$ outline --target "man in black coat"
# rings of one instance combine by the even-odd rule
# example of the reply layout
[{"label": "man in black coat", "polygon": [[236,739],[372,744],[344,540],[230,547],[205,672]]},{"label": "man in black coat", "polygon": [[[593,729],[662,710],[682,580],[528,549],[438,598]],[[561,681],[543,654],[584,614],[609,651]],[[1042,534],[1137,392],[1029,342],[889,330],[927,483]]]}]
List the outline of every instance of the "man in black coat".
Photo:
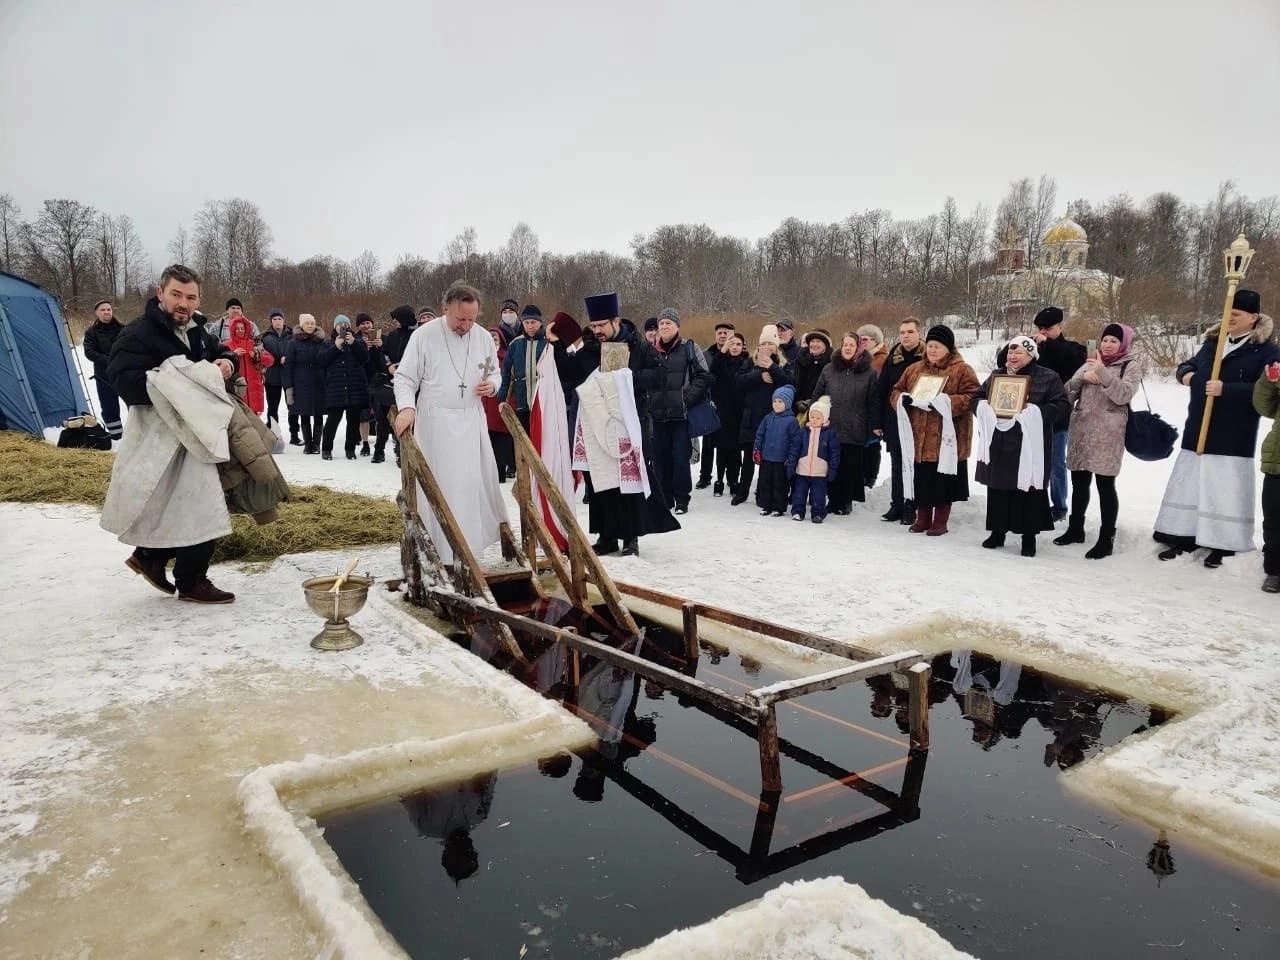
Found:
[{"label": "man in black coat", "polygon": [[119,402],[119,397],[111,387],[106,376],[107,365],[113,345],[124,328],[114,316],[112,303],[108,300],[100,300],[95,306],[95,322],[84,334],[82,344],[86,358],[93,364],[95,385],[99,400],[99,411],[103,426],[114,442],[120,440],[122,435]]},{"label": "man in black coat", "polygon": [[681,338],[679,313],[673,308],[665,308],[658,316],[658,336],[653,345],[647,345],[642,352],[638,379],[647,394],[649,415],[653,426],[653,457],[664,493],[673,504],[676,515],[687,513],[692,486],[690,468],[692,442],[689,430],[688,411],[708,398],[713,380],[704,355],[694,342]]},{"label": "man in black coat", "polygon": [[802,347],[800,342],[796,341],[794,334],[794,321],[789,318],[784,318],[777,321],[775,325],[778,333],[780,354],[785,357],[789,364],[794,364],[798,362],[802,353]]},{"label": "man in black coat", "polygon": [[[1085,362],[1087,354],[1085,345],[1065,338],[1062,329],[1064,314],[1060,308],[1051,306],[1041,310],[1033,320],[1038,332],[1034,336],[1039,352],[1038,364],[1054,371],[1065,385]],[[1068,442],[1069,418],[1056,424],[1053,431],[1050,491],[1052,518],[1056,522],[1066,518],[1068,513],[1066,454]]]},{"label": "man in black coat", "polygon": [[924,345],[921,339],[920,322],[916,317],[906,317],[899,325],[898,341],[889,352],[876,384],[871,413],[871,428],[874,435],[884,438],[891,458],[891,502],[889,510],[882,516],[883,521],[911,524],[915,516],[914,502],[904,499],[902,469],[902,452],[899,439],[896,413],[890,405],[891,392],[906,369],[924,358]]},{"label": "man in black coat", "polygon": [[[115,341],[105,374],[115,392],[131,407],[152,406],[146,376],[171,357],[184,356],[193,361],[210,361],[218,367],[225,382],[238,372],[235,354],[207,334],[197,317],[201,280],[196,272],[176,263],[165,270],[160,279],[157,296],[147,302],[144,315],[128,324]],[[207,578],[216,540],[199,543],[160,547],[137,547],[124,563],[158,589],[188,602],[211,604],[233,603],[235,595],[218,589]],[[174,560],[174,583],[167,580],[166,567],[169,560]],[[190,510],[202,510],[202,503],[183,505]]]},{"label": "man in black coat", "polygon": [[[711,485],[714,466],[720,444],[720,432],[717,431],[702,439],[699,479],[695,486],[696,489],[704,489]],[[735,331],[734,325],[727,321],[719,321],[714,326],[715,342],[706,348],[703,354],[708,370],[714,370],[717,359],[723,357],[728,339]],[[724,464],[720,464],[719,474],[724,475]]]}]

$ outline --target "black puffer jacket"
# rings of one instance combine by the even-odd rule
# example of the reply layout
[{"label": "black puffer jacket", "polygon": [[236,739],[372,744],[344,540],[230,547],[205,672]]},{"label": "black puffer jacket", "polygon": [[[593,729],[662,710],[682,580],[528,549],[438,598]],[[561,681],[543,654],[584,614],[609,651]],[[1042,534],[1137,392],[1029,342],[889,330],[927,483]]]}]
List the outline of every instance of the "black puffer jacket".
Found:
[{"label": "black puffer jacket", "polygon": [[709,368],[713,379],[711,390],[711,397],[716,406],[722,432],[722,439],[730,439],[736,444],[743,414],[743,392],[737,384],[737,375],[750,361],[744,354],[736,357],[717,351],[708,351]]},{"label": "black puffer jacket", "polygon": [[311,335],[298,330],[287,345],[282,381],[283,387],[294,390],[294,400],[292,412],[302,416],[319,416],[325,413],[325,371],[322,361],[322,356],[327,344],[324,334],[318,330]]},{"label": "black puffer jacket", "polygon": [[[759,424],[772,410],[772,396],[774,391],[784,385],[794,386],[795,365],[789,364],[780,364],[777,357],[767,371],[757,366],[752,358],[747,357],[744,364],[737,370],[736,381],[742,400],[742,418],[739,430],[739,442],[753,444]],[[770,374],[772,382],[765,382],[763,375],[766,371]]]},{"label": "black puffer jacket", "polygon": [[102,378],[105,382],[107,367],[113,345],[124,329],[123,325],[114,318],[105,324],[96,320],[83,336],[82,345],[86,358],[93,364],[95,377]]},{"label": "black puffer jacket", "polygon": [[262,335],[262,346],[273,356],[275,363],[263,371],[264,383],[272,385],[281,385],[283,381],[283,369],[282,362],[285,356],[287,346],[294,334],[287,324],[279,334],[272,328]]},{"label": "black puffer jacket", "polygon": [[899,343],[892,347],[878,377],[872,413],[871,426],[872,430],[881,429],[889,438],[896,438],[898,429],[896,413],[890,405],[890,394],[906,369],[910,366],[924,359],[924,343],[922,339],[913,350],[908,350]]},{"label": "black puffer jacket", "polygon": [[147,372],[156,369],[169,357],[185,356],[194,361],[226,359],[238,370],[237,357],[226,347],[210,338],[200,323],[191,323],[181,332],[175,330],[171,317],[161,309],[157,297],[147,302],[144,315],[127,324],[114,342],[105,373],[106,380],[115,392],[130,406],[151,405],[146,383]]},{"label": "black puffer jacket", "polygon": [[[1086,346],[1062,336],[1052,339],[1046,339],[1038,344],[1038,356],[1036,363],[1056,373],[1064,384],[1077,372],[1087,359]],[[1066,420],[1057,427],[1063,430],[1066,426]],[[1003,366],[1003,357],[999,363]]]},{"label": "black puffer jacket", "polygon": [[388,363],[398,364],[402,359],[410,338],[417,327],[416,319],[411,308],[403,307],[398,307],[391,311],[391,317],[397,321],[398,327],[383,337],[383,353]]},{"label": "black puffer jacket", "polygon": [[865,444],[869,435],[877,378],[871,363],[871,354],[864,349],[851,361],[846,361],[840,353],[836,353],[829,364],[824,368],[809,398],[814,401],[825,394],[831,397],[831,423],[842,444]]},{"label": "black puffer jacket", "polygon": [[366,367],[368,360],[368,350],[363,338],[357,336],[351,344],[339,347],[333,338],[328,341],[319,359],[324,369],[324,400],[326,408],[368,407],[369,401],[368,377]]},{"label": "black puffer jacket", "polygon": [[695,343],[677,336],[669,346],[658,342],[653,345],[646,344],[641,357],[638,381],[647,394],[649,415],[654,422],[681,421],[687,419],[687,411],[709,397],[713,379],[702,351]]},{"label": "black puffer jacket", "polygon": [[[1070,414],[1070,405],[1063,382],[1055,372],[1035,361],[1018,371],[1018,375],[1031,377],[1031,382],[1026,403],[1039,406],[1043,421],[1043,435],[1039,439],[1044,449],[1044,477],[1039,489],[1047,489],[1049,476],[1052,466],[1052,434],[1056,426],[1066,422]],[[1024,438],[1021,424],[1016,424],[1006,431],[995,431],[991,446],[989,463],[979,462],[975,471],[976,481],[998,490],[1018,490],[1019,460]],[[975,399],[987,399],[992,376],[1008,374],[1006,367],[998,367],[985,381]],[[975,451],[976,456],[981,456],[981,451]]]}]

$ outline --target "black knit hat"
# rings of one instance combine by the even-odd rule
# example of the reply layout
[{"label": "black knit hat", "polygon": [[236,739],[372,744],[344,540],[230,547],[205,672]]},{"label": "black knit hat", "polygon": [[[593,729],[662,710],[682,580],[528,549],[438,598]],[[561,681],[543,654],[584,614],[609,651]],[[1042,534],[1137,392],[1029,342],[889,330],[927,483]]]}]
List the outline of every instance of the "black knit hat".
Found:
[{"label": "black knit hat", "polygon": [[1232,308],[1238,310],[1253,314],[1259,314],[1261,310],[1260,295],[1255,291],[1244,289],[1240,289],[1235,292]]},{"label": "black knit hat", "polygon": [[1037,328],[1044,329],[1052,327],[1063,322],[1064,314],[1060,308],[1051,306],[1045,308],[1038,312],[1034,319],[1034,324]]},{"label": "black knit hat", "polygon": [[1101,337],[1112,337],[1122,342],[1124,341],[1124,331],[1121,325],[1117,323],[1110,323],[1105,326],[1101,332]]},{"label": "black knit hat", "polygon": [[373,323],[373,319],[369,313],[361,312],[355,316],[355,324],[358,325],[365,322]]},{"label": "black knit hat", "polygon": [[233,306],[243,309],[243,305],[238,298],[232,297],[226,301],[225,309],[228,310]]},{"label": "black knit hat", "polygon": [[650,317],[645,320],[643,329],[646,331],[656,331],[658,328],[658,319],[656,316]]},{"label": "black knit hat", "polygon": [[277,316],[285,317],[283,310],[279,308],[271,308],[268,314],[268,320],[272,319]]},{"label": "black knit hat", "polygon": [[531,318],[535,319],[542,320],[542,312],[536,305],[528,304],[523,309],[520,315],[522,320]]},{"label": "black knit hat", "polygon": [[926,343],[930,341],[935,341],[942,344],[947,348],[949,352],[954,352],[955,348],[955,337],[953,331],[948,327],[944,325],[936,325],[929,330],[925,339]]},{"label": "black knit hat", "polygon": [[504,311],[509,308],[513,311],[519,311],[519,305],[516,300],[508,298],[502,301],[500,311]]},{"label": "black knit hat", "polygon": [[416,317],[412,307],[408,305],[401,305],[391,310],[390,315],[401,327],[408,328],[414,326],[416,322]]}]

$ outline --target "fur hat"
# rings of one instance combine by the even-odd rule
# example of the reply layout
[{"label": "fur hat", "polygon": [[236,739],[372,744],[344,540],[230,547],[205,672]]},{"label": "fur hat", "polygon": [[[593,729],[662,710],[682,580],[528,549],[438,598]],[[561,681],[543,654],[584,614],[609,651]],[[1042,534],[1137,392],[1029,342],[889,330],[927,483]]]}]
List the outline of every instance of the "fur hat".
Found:
[{"label": "fur hat", "polygon": [[1020,346],[1023,350],[1029,354],[1032,360],[1038,360],[1038,346],[1034,340],[1027,336],[1019,334],[1012,337],[1006,345],[1006,351],[1009,347],[1016,346]]},{"label": "fur hat", "polygon": [[758,341],[761,344],[768,343],[772,343],[776,346],[780,345],[781,341],[778,335],[778,327],[774,324],[765,324],[761,330]]},{"label": "fur hat", "polygon": [[542,320],[542,312],[536,305],[528,304],[522,309],[520,316],[522,320],[527,319],[535,319]]},{"label": "fur hat", "polygon": [[782,400],[785,407],[789,410],[794,402],[795,394],[795,388],[788,384],[784,384],[773,391],[772,400]]},{"label": "fur hat", "polygon": [[826,422],[830,422],[831,406],[831,398],[827,395],[823,395],[809,406],[808,412],[811,416],[815,411],[820,413]]},{"label": "fur hat", "polygon": [[416,322],[416,316],[411,306],[407,305],[402,305],[395,308],[390,311],[390,317],[394,320],[401,326],[405,328],[412,327]]},{"label": "fur hat", "polygon": [[1248,313],[1259,314],[1261,310],[1260,295],[1255,291],[1244,289],[1238,289],[1235,294],[1232,305],[1232,309],[1240,310]]},{"label": "fur hat", "polygon": [[832,349],[832,342],[829,334],[825,329],[817,328],[806,333],[803,339],[804,346],[807,346],[811,339],[819,339],[823,341],[828,349]]},{"label": "fur hat", "polygon": [[674,308],[670,307],[666,307],[661,310],[657,317],[658,321],[664,320],[669,320],[679,327],[681,322],[678,311]]},{"label": "fur hat", "polygon": [[951,352],[955,352],[955,337],[953,332],[949,327],[940,324],[930,328],[925,338],[926,343],[930,341],[935,341],[942,344]]},{"label": "fur hat", "polygon": [[881,328],[874,324],[864,324],[857,329],[857,333],[859,337],[868,337],[872,339],[877,347],[883,345],[885,341],[884,334]]},{"label": "fur hat", "polygon": [[1064,312],[1058,307],[1051,306],[1043,309],[1038,312],[1034,319],[1034,325],[1040,329],[1046,329],[1062,323],[1064,318]]}]

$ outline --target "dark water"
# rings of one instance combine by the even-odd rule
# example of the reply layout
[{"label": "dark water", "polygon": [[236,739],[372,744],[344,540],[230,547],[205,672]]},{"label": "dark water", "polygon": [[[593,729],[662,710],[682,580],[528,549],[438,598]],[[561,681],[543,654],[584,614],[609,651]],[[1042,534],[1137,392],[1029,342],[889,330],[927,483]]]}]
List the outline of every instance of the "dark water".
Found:
[{"label": "dark water", "polygon": [[[678,927],[699,924],[788,880],[841,875],[980,958],[1280,958],[1280,883],[1197,852],[1174,835],[1171,847],[1156,846],[1157,831],[1070,797],[1059,787],[1058,771],[1164,718],[1157,710],[973,654],[968,678],[947,655],[935,659],[931,693],[932,746],[928,756],[907,756],[905,695],[886,678],[808,697],[778,709],[785,786],[781,799],[761,797],[756,742],[733,726],[645,680],[585,661],[577,709],[603,733],[599,749],[493,774],[460,785],[323,817],[324,835],[389,931],[414,958],[516,958],[524,946],[531,958],[613,957]],[[705,647],[695,675],[735,691],[781,679],[758,665]],[[558,654],[541,645],[533,668],[512,671],[551,696],[564,695]],[[679,637],[651,627],[645,654],[673,665]]]}]

